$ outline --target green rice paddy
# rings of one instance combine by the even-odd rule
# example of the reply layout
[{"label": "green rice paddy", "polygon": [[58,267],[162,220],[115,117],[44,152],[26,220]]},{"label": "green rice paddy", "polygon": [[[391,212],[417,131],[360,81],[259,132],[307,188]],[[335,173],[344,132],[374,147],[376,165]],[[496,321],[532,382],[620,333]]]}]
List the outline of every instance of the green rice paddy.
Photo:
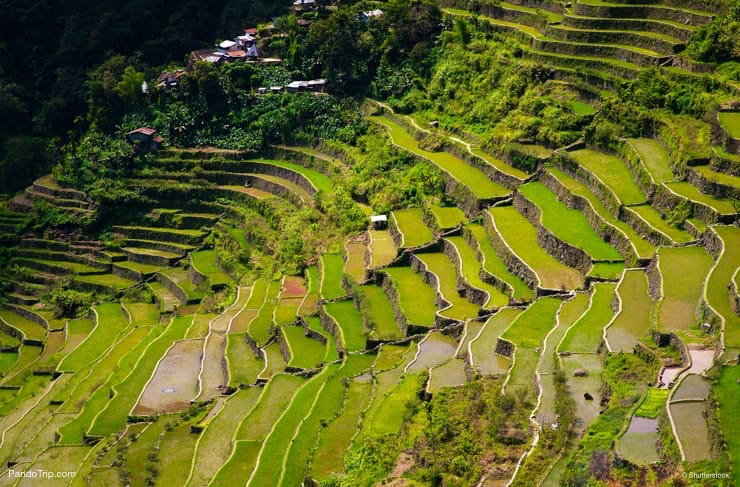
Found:
[{"label": "green rice paddy", "polygon": [[325,311],[337,322],[341,335],[343,345],[347,351],[358,351],[365,348],[366,339],[362,316],[352,300],[344,300],[324,304]]},{"label": "green rice paddy", "polygon": [[320,367],[324,359],[326,346],[317,340],[307,336],[303,328],[299,326],[283,326],[281,330],[291,351],[291,359],[288,363],[289,366],[300,368],[310,369]]},{"label": "green rice paddy", "polygon": [[484,307],[489,308],[493,307],[498,308],[507,305],[509,300],[507,296],[498,289],[490,284],[483,281],[480,276],[480,264],[477,259],[474,251],[463,237],[457,236],[448,237],[445,239],[454,246],[460,257],[463,277],[473,287],[486,291],[489,297]]},{"label": "green rice paddy", "polygon": [[501,198],[509,194],[509,190],[490,180],[480,171],[454,156],[445,152],[430,152],[420,148],[416,140],[406,132],[404,128],[387,118],[383,117],[368,117],[373,121],[386,127],[389,131],[394,143],[418,156],[428,160],[470,189],[475,196],[482,199]]},{"label": "green rice paddy", "polygon": [[321,273],[321,294],[324,299],[329,300],[335,299],[346,295],[346,291],[342,288],[342,282],[344,262],[340,254],[322,254],[321,259],[322,266]]},{"label": "green rice paddy", "polygon": [[645,167],[657,184],[675,180],[671,167],[671,159],[666,149],[657,139],[647,138],[628,139],[628,141],[637,151]]},{"label": "green rice paddy", "polygon": [[313,410],[319,393],[324,385],[326,378],[331,376],[339,365],[330,365],[303,386],[296,393],[292,401],[279,411],[283,414],[273,423],[271,429],[265,438],[255,468],[246,485],[258,486],[271,485],[279,485],[282,473],[285,467],[283,460],[300,424]]},{"label": "green rice paddy", "polygon": [[433,240],[432,232],[423,221],[423,210],[419,208],[410,208],[405,210],[400,210],[392,212],[391,216],[402,236],[401,247],[407,248],[411,248],[423,245],[429,243]]},{"label": "green rice paddy", "polygon": [[0,319],[8,325],[20,331],[27,340],[43,341],[46,336],[47,332],[46,328],[8,309],[2,309],[0,312]]},{"label": "green rice paddy", "polygon": [[271,165],[289,169],[306,177],[317,190],[326,193],[330,192],[333,186],[331,180],[325,175],[313,169],[302,166],[298,164],[286,161],[261,159],[250,161],[258,163]]},{"label": "green rice paddy", "polygon": [[664,389],[650,388],[645,399],[635,411],[634,415],[639,417],[652,418],[656,418],[661,411],[665,408],[665,405],[670,389]]},{"label": "green rice paddy", "polygon": [[725,128],[733,138],[740,139],[740,112],[732,112],[722,111],[718,113],[718,119],[723,128]]},{"label": "green rice paddy", "polygon": [[370,268],[373,269],[387,265],[393,261],[397,255],[397,250],[390,234],[387,230],[370,230]]},{"label": "green rice paddy", "polygon": [[621,260],[622,258],[615,248],[602,240],[589,224],[582,212],[568,208],[565,204],[558,200],[556,195],[540,182],[531,182],[519,187],[518,191],[541,210],[541,221],[544,226],[557,237],[575,247],[583,249],[595,260]]},{"label": "green rice paddy", "polygon": [[692,235],[685,231],[672,226],[662,218],[660,214],[650,205],[637,205],[625,209],[625,211],[629,211],[633,212],[655,229],[675,243],[687,243],[696,240]]},{"label": "green rice paddy", "polygon": [[694,186],[687,182],[672,182],[670,183],[664,183],[671,191],[689,200],[697,202],[707,206],[714,210],[721,215],[732,215],[738,212],[731,201],[718,199],[701,192]]},{"label": "green rice paddy", "polygon": [[116,303],[102,304],[96,307],[97,317],[97,324],[85,341],[76,349],[64,358],[57,370],[64,371],[74,371],[79,370],[99,358],[101,351],[107,349],[114,340],[117,335],[128,325],[128,320],[120,305]]},{"label": "green rice paddy", "polygon": [[631,351],[639,339],[647,333],[651,323],[651,314],[653,307],[653,303],[648,291],[648,282],[646,274],[641,269],[633,269],[625,272],[623,280],[619,284],[616,290],[622,302],[621,310],[607,329],[606,338],[611,350],[617,352],[621,351],[626,352]]},{"label": "green rice paddy", "polygon": [[431,327],[435,322],[436,312],[437,308],[435,291],[424,281],[420,274],[407,267],[390,267],[383,270],[390,276],[395,287],[399,294],[400,308],[403,313],[411,324]]},{"label": "green rice paddy", "polygon": [[371,335],[376,339],[387,340],[400,339],[403,335],[396,321],[390,301],[383,289],[377,286],[370,285],[360,286],[367,300],[361,304],[366,305],[362,310],[363,314],[367,316],[369,321],[372,325]]},{"label": "green rice paddy", "polygon": [[629,205],[642,204],[647,199],[635,182],[632,174],[623,161],[616,157],[605,153],[598,152],[588,149],[580,149],[569,153],[580,165],[597,177],[609,188],[613,191],[622,204]]},{"label": "green rice paddy", "polygon": [[740,188],[740,177],[720,172],[715,171],[709,166],[696,166],[692,169],[699,173],[707,180],[711,182],[720,184],[734,188]]},{"label": "green rice paddy", "polygon": [[483,151],[482,149],[474,147],[470,149],[472,153],[484,160],[489,164],[502,173],[515,177],[515,178],[523,180],[529,177],[529,174]]},{"label": "green rice paddy", "polygon": [[482,225],[470,223],[464,227],[470,231],[478,245],[480,251],[482,255],[482,264],[484,269],[510,286],[513,289],[512,298],[516,300],[531,301],[534,297],[534,292],[517,276],[511,273],[496,252],[491,243],[485,229]]},{"label": "green rice paddy", "polygon": [[596,353],[602,341],[602,331],[612,318],[614,314],[611,305],[616,285],[612,283],[595,283],[592,288],[592,294],[589,308],[581,317],[568,331],[560,345],[560,350],[575,353]]},{"label": "green rice paddy", "polygon": [[547,334],[551,330],[555,324],[555,316],[562,303],[561,299],[546,297],[537,300],[514,320],[502,335],[501,338],[508,340],[518,347],[532,348],[539,347]]},{"label": "green rice paddy", "polygon": [[709,436],[709,432],[704,412],[707,406],[706,401],[694,401],[690,402],[669,403],[669,407],[675,424],[677,439],[682,445],[685,455],[687,463],[693,463],[711,458],[712,450]]},{"label": "green rice paddy", "polygon": [[426,264],[427,268],[437,276],[439,285],[439,291],[445,300],[451,303],[451,308],[441,310],[441,313],[454,319],[463,320],[476,317],[480,307],[459,295],[457,291],[455,267],[446,255],[441,253],[418,254],[417,257]]},{"label": "green rice paddy", "polygon": [[278,302],[278,296],[280,291],[281,285],[280,281],[271,281],[268,288],[264,304],[255,318],[249,324],[248,334],[260,345],[264,345],[270,337],[270,332],[272,325],[273,312]]},{"label": "green rice paddy", "polygon": [[361,282],[365,280],[365,271],[366,267],[365,260],[366,244],[362,241],[351,241],[346,244],[347,256],[345,264],[344,273],[350,277],[356,282]]},{"label": "green rice paddy", "polygon": [[584,278],[578,271],[559,262],[538,245],[536,228],[532,225],[513,207],[497,207],[487,210],[498,232],[506,243],[513,251],[521,259],[535,272],[539,279],[541,287],[549,289],[559,289],[570,290],[583,287]]},{"label": "green rice paddy", "polygon": [[190,253],[190,261],[194,268],[203,274],[207,276],[212,286],[224,285],[232,282],[231,277],[224,272],[218,264],[216,256],[216,251],[212,250],[203,250]]},{"label": "green rice paddy", "polygon": [[740,410],[737,406],[737,402],[740,386],[740,365],[722,367],[716,391],[719,408],[719,420],[724,433],[725,438],[732,463],[732,475],[733,481],[737,484],[740,479]]},{"label": "green rice paddy", "polygon": [[[184,337],[187,330],[192,324],[192,316],[175,317],[170,324],[162,330],[157,339],[151,341],[136,363],[135,370],[118,383],[113,383],[112,388],[115,394],[108,403],[95,418],[89,430],[90,435],[107,435],[124,428],[128,416],[138,399],[138,395],[143,389],[159,361],[173,342]],[[156,329],[151,332],[156,333],[160,331]]]},{"label": "green rice paddy", "polygon": [[597,215],[604,221],[618,229],[627,236],[636,250],[637,254],[640,259],[650,259],[655,251],[655,246],[641,236],[630,226],[624,222],[616,218],[603,204],[600,198],[595,195],[588,187],[569,175],[561,171],[551,167],[548,171],[570,191],[574,194],[583,198],[589,202]]},{"label": "green rice paddy", "polygon": [[728,291],[728,285],[740,266],[740,230],[734,226],[714,226],[713,229],[723,241],[724,252],[708,277],[705,293],[709,305],[724,318],[724,334],[725,346],[732,348],[740,347],[740,318],[732,308]]},{"label": "green rice paddy", "polygon": [[234,387],[253,384],[264,367],[264,363],[255,356],[254,352],[246,342],[244,334],[229,334],[227,337],[226,352],[225,352],[228,363],[228,368],[229,384]]},{"label": "green rice paddy", "polygon": [[487,320],[484,326],[476,337],[470,342],[469,349],[473,365],[484,375],[502,375],[507,373],[512,361],[508,358],[494,353],[497,341],[501,335],[520,314],[523,310],[515,308],[503,308]]},{"label": "green rice paddy", "polygon": [[714,262],[703,247],[680,247],[678,248],[660,248],[658,252],[659,258],[659,266],[662,277],[663,298],[659,304],[658,313],[658,326],[664,330],[686,330],[691,326],[697,324],[698,314],[704,287],[704,281]]},{"label": "green rice paddy", "polygon": [[461,210],[455,206],[449,207],[431,206],[430,209],[436,220],[438,226],[443,230],[451,229],[466,222],[467,218]]}]

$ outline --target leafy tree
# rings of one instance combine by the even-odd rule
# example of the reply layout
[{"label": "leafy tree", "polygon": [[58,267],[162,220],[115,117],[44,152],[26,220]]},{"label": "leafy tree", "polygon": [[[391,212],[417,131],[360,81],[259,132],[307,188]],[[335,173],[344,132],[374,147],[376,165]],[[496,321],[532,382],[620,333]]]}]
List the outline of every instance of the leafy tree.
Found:
[{"label": "leafy tree", "polygon": [[729,11],[727,15],[717,17],[708,23],[700,27],[697,32],[693,34],[687,46],[687,52],[691,57],[700,61],[720,63],[730,61],[740,61],[740,0],[731,0],[729,4]]}]

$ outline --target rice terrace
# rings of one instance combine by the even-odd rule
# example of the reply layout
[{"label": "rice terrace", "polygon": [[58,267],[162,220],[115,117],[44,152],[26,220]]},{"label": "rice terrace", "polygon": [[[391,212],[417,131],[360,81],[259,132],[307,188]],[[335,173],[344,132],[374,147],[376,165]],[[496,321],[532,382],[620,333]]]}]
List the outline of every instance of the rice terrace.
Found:
[{"label": "rice terrace", "polygon": [[740,2],[736,0],[408,0],[215,2],[199,9],[186,2],[40,2],[29,7],[13,1],[0,10],[0,295],[0,487],[5,486],[446,486],[740,486]]}]

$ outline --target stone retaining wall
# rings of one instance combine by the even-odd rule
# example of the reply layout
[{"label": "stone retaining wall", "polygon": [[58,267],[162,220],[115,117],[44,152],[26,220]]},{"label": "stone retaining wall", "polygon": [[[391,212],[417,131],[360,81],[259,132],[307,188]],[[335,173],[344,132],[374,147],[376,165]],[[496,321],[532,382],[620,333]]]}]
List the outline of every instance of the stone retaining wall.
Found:
[{"label": "stone retaining wall", "polygon": [[205,233],[201,235],[193,235],[178,233],[168,233],[166,228],[162,228],[162,232],[151,231],[143,227],[133,227],[123,228],[119,226],[112,226],[112,232],[120,234],[127,238],[141,240],[157,241],[163,236],[172,242],[187,245],[197,246],[205,235]]},{"label": "stone retaining wall", "polygon": [[[490,299],[490,295],[485,291],[477,288],[469,284],[466,280],[461,271],[462,265],[462,261],[459,254],[454,245],[448,241],[443,239],[442,242],[442,250],[454,265],[456,274],[456,286],[459,294],[469,301],[483,307],[487,304]],[[487,310],[481,310],[484,314]]]},{"label": "stone retaining wall", "polygon": [[410,324],[406,316],[401,309],[399,293],[389,275],[381,272],[375,274],[376,280],[380,279],[379,284],[389,299],[397,325],[402,331],[404,335],[409,335],[409,328]]},{"label": "stone retaining wall", "polygon": [[148,254],[133,253],[124,248],[122,252],[126,253],[130,262],[163,267],[168,267],[181,258],[179,257],[174,258]]},{"label": "stone retaining wall", "polygon": [[[513,288],[509,284],[487,271],[481,266],[479,273],[479,275],[483,281],[493,286],[506,295],[511,296],[513,292]],[[463,237],[474,250],[479,261],[482,262],[483,256],[478,242],[470,231],[464,228],[463,227],[462,234]]]},{"label": "stone retaining wall", "polygon": [[590,270],[592,266],[592,260],[591,256],[581,249],[575,247],[561,240],[541,224],[541,210],[534,204],[528,200],[520,192],[514,191],[513,204],[522,215],[533,225],[537,228],[537,243],[541,247],[550,255],[562,263],[568,266],[576,269],[585,276]]},{"label": "stone retaining wall", "polygon": [[[335,338],[335,342],[337,350],[341,357],[345,351],[338,337],[339,334],[338,325],[334,318],[328,314],[325,310],[323,306],[319,306],[318,317],[322,327],[325,330]],[[302,322],[306,320],[301,318]]]},{"label": "stone retaining wall", "polygon": [[725,184],[707,179],[701,172],[693,168],[688,168],[688,181],[696,187],[702,192],[713,196],[720,199],[740,199],[740,188],[732,185]]},{"label": "stone retaining wall", "polygon": [[67,252],[69,249],[69,245],[65,242],[56,241],[41,239],[29,238],[25,238],[21,240],[19,247],[22,248],[45,249],[50,251]]},{"label": "stone retaining wall", "polygon": [[509,189],[513,189],[524,182],[523,180],[502,172],[479,156],[463,148],[458,144],[446,139],[443,145],[444,150],[454,155],[471,166],[476,168],[485,174],[490,180],[499,184]]},{"label": "stone retaining wall", "polygon": [[658,268],[658,256],[657,251],[646,268],[646,274],[648,281],[648,292],[654,302],[657,302],[662,297],[661,290],[662,276]]},{"label": "stone retaining wall", "polygon": [[609,5],[587,4],[576,1],[573,5],[573,14],[581,16],[588,17],[611,18],[623,19],[627,18],[642,19],[667,20],[683,24],[698,26],[703,24],[711,20],[711,16],[688,11],[666,8],[637,5],[621,5],[615,6]]},{"label": "stone retaining wall", "polygon": [[513,343],[505,339],[498,337],[494,351],[494,352],[510,359],[513,359],[515,351],[515,347]]},{"label": "stone retaining wall", "polygon": [[532,45],[535,49],[547,52],[573,56],[584,56],[611,59],[615,59],[645,67],[656,66],[670,58],[667,56],[657,57],[620,47],[616,46],[606,45],[586,44],[572,43],[565,41],[553,41],[546,39],[534,39]]},{"label": "stone retaining wall", "polygon": [[401,232],[394,217],[391,213],[388,223],[388,230],[396,248],[401,248],[403,241],[403,237]]},{"label": "stone retaining wall", "polygon": [[240,161],[236,163],[222,162],[204,163],[204,169],[210,172],[205,174],[222,172],[227,173],[245,173],[266,174],[288,180],[296,184],[313,196],[317,191],[309,179],[303,175],[291,169],[271,164],[247,161]]},{"label": "stone retaining wall", "polygon": [[589,222],[591,226],[599,235],[606,242],[614,246],[625,260],[626,265],[630,266],[641,265],[646,265],[648,261],[640,261],[630,239],[618,229],[605,221],[593,208],[590,202],[586,199],[572,193],[555,177],[548,172],[542,172],[538,180],[556,194],[560,200],[564,202],[568,207],[581,211]]},{"label": "stone retaining wall", "polygon": [[296,150],[285,149],[281,147],[271,146],[267,152],[267,156],[272,159],[288,160],[307,168],[313,169],[329,177],[337,176],[340,172],[336,167],[329,162],[319,157]]},{"label": "stone retaining wall", "polygon": [[292,352],[283,332],[282,327],[278,327],[277,338],[283,360],[287,365],[291,361],[292,357]]},{"label": "stone retaining wall", "polygon": [[167,289],[183,304],[187,304],[188,300],[187,296],[183,290],[173,281],[166,275],[161,273],[157,273],[156,276],[157,281],[163,285]]},{"label": "stone retaining wall", "polygon": [[6,303],[6,307],[11,310],[28,320],[38,324],[44,328],[50,330],[49,324],[46,319],[39,315],[25,308],[15,305],[11,303]]},{"label": "stone retaining wall", "polygon": [[657,190],[657,185],[652,176],[647,169],[644,162],[636,148],[628,140],[623,140],[619,142],[617,156],[623,160],[632,172],[633,178],[638,186],[647,197],[650,201]]},{"label": "stone retaining wall", "polygon": [[101,270],[106,271],[110,271],[110,264],[100,262],[85,256],[70,253],[62,254],[62,255],[51,253],[52,251],[46,252],[42,249],[30,249],[18,248],[15,252],[17,256],[33,259],[40,259],[52,261],[58,261],[82,264]]},{"label": "stone retaining wall", "polygon": [[740,316],[740,291],[737,286],[737,282],[739,277],[738,274],[739,271],[736,271],[728,286],[731,304],[734,311],[736,315]]},{"label": "stone retaining wall", "polygon": [[438,278],[433,272],[429,271],[425,263],[420,260],[415,254],[409,254],[409,260],[410,266],[413,270],[421,275],[425,282],[427,282],[435,291],[435,302],[438,308],[435,318],[435,323],[438,328],[442,328],[458,321],[447,317],[440,316],[440,312],[447,308],[451,307],[451,303],[445,300],[441,294]]},{"label": "stone retaining wall", "polygon": [[669,246],[674,242],[668,237],[651,226],[636,213],[624,207],[621,212],[621,219],[627,223],[647,240],[657,246]]},{"label": "stone retaining wall", "polygon": [[604,205],[615,217],[619,217],[619,210],[621,203],[615,194],[604,183],[591,173],[586,170],[565,152],[561,151],[557,151],[553,156],[552,161],[555,167],[570,175],[580,181],[591,189],[597,197],[599,197]]},{"label": "stone retaining wall", "polygon": [[740,162],[734,160],[727,156],[721,155],[715,151],[710,162],[710,167],[715,171],[720,172],[734,176],[740,177]]},{"label": "stone retaining wall", "polygon": [[200,286],[207,282],[208,278],[207,276],[196,269],[193,265],[192,261],[192,257],[189,253],[188,259],[190,264],[188,267],[188,276],[195,286]]},{"label": "stone retaining wall", "polygon": [[563,25],[579,29],[592,30],[610,30],[655,32],[673,37],[685,42],[689,39],[693,31],[687,28],[682,28],[677,25],[646,19],[606,18],[595,18],[575,16],[567,14],[563,18]]},{"label": "stone retaining wall", "polygon": [[124,246],[128,247],[147,248],[159,251],[175,253],[176,254],[184,255],[184,251],[182,247],[172,243],[163,241],[153,241],[151,240],[143,241],[139,239],[126,239],[124,242]]},{"label": "stone retaining wall", "polygon": [[579,70],[587,69],[595,71],[601,71],[619,77],[627,79],[635,79],[640,71],[626,66],[617,65],[604,60],[592,58],[568,57],[561,57],[554,53],[544,53],[528,51],[522,53],[524,58],[545,64],[550,65],[567,67]]},{"label": "stone retaining wall", "polygon": [[89,202],[84,192],[70,188],[52,188],[42,185],[35,181],[32,185],[33,190],[38,193],[44,194],[54,198],[72,200],[78,201],[87,205]]},{"label": "stone retaining wall", "polygon": [[546,35],[551,38],[569,42],[603,44],[619,44],[639,47],[645,49],[649,49],[664,54],[672,54],[678,52],[686,46],[681,43],[677,44],[673,42],[652,36],[638,34],[634,32],[624,31],[605,30],[601,31],[597,30],[585,30],[565,29],[550,25],[546,30]]},{"label": "stone retaining wall", "polygon": [[712,125],[714,129],[714,127],[718,127],[719,134],[723,144],[724,148],[728,153],[740,155],[740,139],[733,137],[725,127],[719,123],[719,112],[717,112],[716,118],[716,122],[713,121]]},{"label": "stone retaining wall", "polygon": [[141,272],[114,264],[112,266],[112,273],[120,277],[131,280],[136,281],[140,281],[144,279],[144,276]]},{"label": "stone retaining wall", "polygon": [[513,252],[507,245],[496,229],[490,216],[484,217],[484,225],[492,245],[497,253],[501,258],[508,270],[521,279],[532,289],[538,289],[538,279],[534,271],[516,256]]}]

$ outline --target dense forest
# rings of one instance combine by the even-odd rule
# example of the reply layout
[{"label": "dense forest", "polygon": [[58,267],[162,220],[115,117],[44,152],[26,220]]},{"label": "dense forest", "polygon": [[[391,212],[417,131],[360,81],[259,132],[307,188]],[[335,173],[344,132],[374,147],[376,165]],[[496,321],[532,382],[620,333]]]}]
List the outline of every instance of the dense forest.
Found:
[{"label": "dense forest", "polygon": [[[728,472],[716,485],[733,485],[740,477],[736,391],[740,335],[738,284],[740,107],[740,1],[459,0],[162,2],[0,1],[0,385],[0,461],[5,465],[67,465],[80,475],[68,485],[377,485],[694,485],[684,479],[693,472]],[[183,363],[177,387],[166,388],[167,360]],[[231,41],[248,42],[260,55],[247,55]]]}]

